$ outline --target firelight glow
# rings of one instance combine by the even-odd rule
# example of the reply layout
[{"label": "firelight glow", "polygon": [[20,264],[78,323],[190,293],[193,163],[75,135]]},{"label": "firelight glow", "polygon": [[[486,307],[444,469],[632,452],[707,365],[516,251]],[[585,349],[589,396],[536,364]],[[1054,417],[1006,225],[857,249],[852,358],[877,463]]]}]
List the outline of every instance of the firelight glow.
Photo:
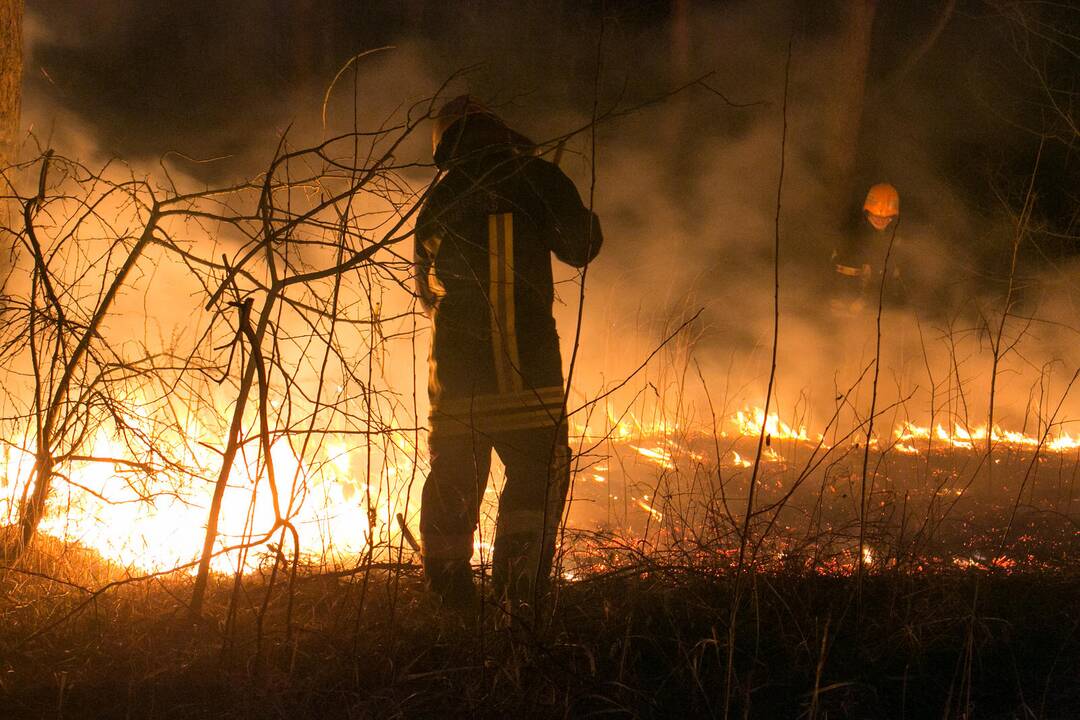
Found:
[{"label": "firelight glow", "polygon": [[[102,429],[95,434],[85,459],[70,462],[52,498],[40,531],[64,542],[77,543],[126,568],[155,572],[179,567],[191,572],[203,540],[210,486],[177,475],[175,468],[160,470],[160,488],[151,497],[133,483],[133,473],[125,463],[137,463],[126,447]],[[369,550],[372,541],[382,547],[399,547],[401,540],[398,512],[414,525],[419,502],[406,492],[391,494],[385,488],[405,486],[412,477],[413,496],[418,494],[426,462],[407,433],[397,431],[386,449],[371,457],[371,484],[364,482],[367,462],[363,447],[353,447],[344,437],[330,437],[307,463],[299,461],[295,448],[283,437],[272,443],[271,455],[278,484],[279,504],[298,532],[301,554],[318,562],[340,562]],[[279,543],[272,500],[261,458],[238,456],[223,503],[221,537],[212,567],[219,572],[254,569],[263,560],[265,543]],[[892,451],[915,455],[925,453],[928,441],[937,450],[978,451],[990,436],[992,444],[1058,454],[1080,447],[1080,439],[1066,433],[1039,437],[997,427],[948,430],[905,422],[893,431]],[[716,462],[690,450],[677,438],[688,431],[668,422],[644,423],[629,415],[601,431],[615,449],[625,447],[657,472],[676,471],[676,456],[707,463]],[[729,417],[726,430],[743,439],[757,438],[763,429],[777,441],[814,445],[807,427],[787,423],[759,408],[745,408]],[[3,451],[4,496],[0,501],[0,514],[12,516],[33,469],[33,454],[10,444]],[[195,476],[205,477],[218,464],[220,455],[210,449],[209,434],[195,419],[188,419],[189,440],[179,454]],[[754,461],[733,449],[723,452],[721,466],[730,471],[746,470]],[[651,496],[637,496],[632,503],[658,523],[666,517]],[[770,446],[761,457],[762,464],[783,464],[783,454]],[[487,518],[480,537],[491,537],[491,523]],[[599,483],[608,478],[590,471],[586,475]],[[237,547],[250,543],[251,551],[243,555]],[[148,423],[150,419],[135,417],[128,421]],[[590,434],[579,428],[579,441]],[[282,552],[292,553],[286,540]]]}]

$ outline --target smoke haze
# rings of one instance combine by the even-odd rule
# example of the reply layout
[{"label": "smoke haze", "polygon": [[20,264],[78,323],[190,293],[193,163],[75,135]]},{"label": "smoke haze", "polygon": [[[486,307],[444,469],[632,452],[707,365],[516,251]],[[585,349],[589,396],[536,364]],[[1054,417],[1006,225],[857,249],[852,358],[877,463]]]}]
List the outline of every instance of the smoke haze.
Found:
[{"label": "smoke haze", "polygon": [[[843,3],[815,10],[798,3],[731,3],[715,8],[695,4],[611,3],[603,13],[571,3],[485,4],[400,3],[125,2],[71,3],[30,1],[24,122],[40,141],[98,161],[118,155],[139,172],[157,173],[159,157],[188,184],[224,183],[262,171],[286,127],[294,148],[351,128],[370,129],[401,120],[410,106],[440,91],[446,99],[464,91],[482,97],[516,129],[540,141],[587,126],[597,104],[596,165],[589,131],[569,139],[562,164],[602,219],[607,245],[588,273],[575,397],[582,401],[632,373],[670,332],[701,308],[703,314],[631,385],[667,402],[682,388],[701,399],[695,364],[728,410],[763,403],[772,332],[773,245],[783,130],[784,69],[789,37],[793,39],[780,222],[780,328],[778,397],[782,414],[803,413],[818,425],[875,356],[875,306],[853,316],[830,309],[835,287],[832,252],[847,243],[874,242],[873,254],[883,258],[889,234],[871,237],[859,220],[862,197],[870,183],[888,181],[900,189],[902,208],[882,325],[881,405],[911,395],[907,410],[917,422],[930,418],[930,390],[950,396],[950,411],[983,421],[995,338],[1005,300],[1016,221],[1040,143],[1016,126],[1030,93],[1017,72],[1001,73],[1009,31],[1003,19],[976,14],[966,5],[909,73],[895,75],[937,19],[932,9],[881,8],[876,19],[860,123],[853,136],[836,135],[837,102],[850,90],[843,74]],[[1029,423],[1033,388],[1040,407],[1055,399],[1078,362],[1072,306],[1076,274],[1069,257],[1025,236],[1003,346],[1023,332],[1023,342],[1003,359],[998,418],[1013,428]],[[1045,148],[1035,225],[1045,230],[1055,222],[1063,175],[1056,149]],[[556,310],[568,362],[578,310],[576,273],[563,268]],[[419,132],[400,149],[399,161],[425,164],[431,155],[426,133]],[[322,126],[323,97],[336,73],[354,54],[387,46],[342,74],[328,97],[327,127]],[[850,183],[837,185],[834,165],[853,146],[856,150]],[[405,175],[419,189],[433,173],[418,166]],[[865,381],[857,400],[864,414],[869,390]],[[1071,401],[1063,414],[1074,418],[1080,406]]]}]

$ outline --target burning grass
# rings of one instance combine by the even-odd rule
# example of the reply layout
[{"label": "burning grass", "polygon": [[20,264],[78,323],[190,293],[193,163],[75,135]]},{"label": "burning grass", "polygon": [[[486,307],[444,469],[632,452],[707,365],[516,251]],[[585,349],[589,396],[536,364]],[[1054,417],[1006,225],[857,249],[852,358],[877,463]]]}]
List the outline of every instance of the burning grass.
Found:
[{"label": "burning grass", "polygon": [[[418,567],[406,548],[401,563],[383,564],[364,554],[331,568],[318,555],[304,555],[292,576],[292,560],[274,549],[253,550],[246,573],[212,575],[201,620],[187,613],[194,578],[182,571],[142,578],[93,550],[47,538],[2,577],[4,630],[0,635],[4,702],[13,717],[269,717],[625,716],[645,717],[741,715],[744,707],[752,717],[1017,717],[1069,717],[1080,707],[1075,669],[1080,663],[1080,568],[1076,564],[1080,530],[1070,513],[1077,458],[1070,452],[1037,453],[1027,442],[995,449],[997,488],[971,482],[984,465],[978,450],[948,442],[921,454],[875,449],[872,456],[877,487],[870,496],[863,575],[858,577],[858,447],[841,448],[789,496],[790,489],[823,445],[801,430],[768,442],[777,455],[764,468],[746,568],[738,568],[739,526],[724,508],[744,501],[748,472],[727,458],[754,441],[734,428],[728,437],[640,427],[608,433],[605,446],[582,433],[575,495],[591,514],[562,538],[558,592],[537,626],[532,616],[515,625],[489,597],[473,617],[443,611],[424,590]],[[734,642],[734,684],[727,683],[727,653]],[[731,625],[734,597],[742,608]]]}]

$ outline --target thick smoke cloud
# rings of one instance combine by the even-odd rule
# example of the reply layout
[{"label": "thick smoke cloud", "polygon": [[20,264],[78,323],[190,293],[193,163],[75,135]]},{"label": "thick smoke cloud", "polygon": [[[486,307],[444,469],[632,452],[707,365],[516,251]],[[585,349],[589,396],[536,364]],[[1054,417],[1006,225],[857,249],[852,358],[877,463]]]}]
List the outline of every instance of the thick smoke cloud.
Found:
[{"label": "thick smoke cloud", "polygon": [[[1004,77],[988,59],[1004,57],[997,21],[959,12],[931,50],[901,79],[894,72],[937,20],[931,8],[881,8],[876,19],[860,132],[851,138],[831,138],[822,126],[843,80],[832,75],[845,3],[813,10],[800,3],[734,3],[718,8],[690,5],[686,16],[665,4],[609,3],[603,13],[568,3],[491,4],[298,2],[173,3],[113,1],[75,4],[41,0],[29,3],[28,112],[36,131],[95,153],[150,165],[170,150],[194,158],[226,157],[203,165],[171,159],[197,181],[213,182],[259,171],[287,126],[296,144],[320,137],[323,94],[337,70],[358,51],[395,46],[360,61],[330,95],[330,125],[349,127],[355,104],[361,128],[377,126],[435,91],[456,72],[445,93],[471,92],[487,99],[513,126],[539,140],[588,124],[594,108],[612,114],[597,127],[595,167],[588,132],[570,139],[562,164],[587,195],[592,184],[609,243],[588,276],[580,388],[587,393],[627,375],[683,319],[704,307],[700,320],[660,358],[674,368],[692,354],[711,385],[728,387],[730,403],[761,402],[771,337],[774,215],[780,166],[785,55],[789,37],[793,39],[781,228],[780,398],[789,412],[807,395],[816,418],[828,413],[838,395],[874,357],[875,313],[849,317],[830,312],[833,249],[863,234],[858,211],[866,185],[884,179],[898,186],[904,201],[893,262],[905,291],[899,301],[891,296],[883,317],[883,390],[890,399],[916,394],[915,412],[928,406],[929,385],[969,383],[973,421],[988,382],[988,349],[1005,296],[1022,172],[1030,172],[1038,139],[1015,128],[1006,99],[1025,96],[1019,78]],[[1029,327],[1023,353],[1008,357],[1009,390],[999,400],[1020,425],[1046,360],[1076,367],[1070,332],[1043,321]],[[1021,259],[1013,312],[1056,322],[1065,318],[1039,296],[1044,271],[1029,246]],[[853,186],[839,189],[826,170],[847,142],[858,148]],[[568,344],[577,313],[577,289],[563,270],[558,317]],[[1058,297],[1065,297],[1075,275],[1059,257],[1053,269]],[[682,376],[670,369],[651,371],[658,395],[666,395]],[[401,154],[423,163],[429,150],[419,135]],[[829,224],[824,210],[837,204],[850,209],[844,224]],[[431,176],[421,168],[411,175],[418,186]],[[702,76],[704,84],[666,94]],[[1051,174],[1046,195],[1062,177]]]}]

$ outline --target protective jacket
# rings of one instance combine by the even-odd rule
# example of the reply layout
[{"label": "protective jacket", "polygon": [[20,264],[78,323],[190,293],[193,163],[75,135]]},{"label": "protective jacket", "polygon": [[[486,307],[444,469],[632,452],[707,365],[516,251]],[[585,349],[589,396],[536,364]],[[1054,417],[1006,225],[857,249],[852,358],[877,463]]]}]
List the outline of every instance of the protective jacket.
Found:
[{"label": "protective jacket", "polygon": [[483,432],[546,426],[562,412],[563,382],[559,340],[552,314],[553,294],[550,254],[578,268],[597,256],[602,240],[598,219],[583,205],[575,186],[557,166],[536,157],[520,155],[507,146],[493,146],[452,166],[430,193],[417,218],[415,269],[419,298],[434,320],[429,382],[432,419]]},{"label": "protective jacket", "polygon": [[905,296],[904,283],[901,273],[902,251],[900,240],[894,236],[895,226],[876,232],[861,214],[857,220],[850,222],[843,240],[833,250],[829,262],[832,278],[830,306],[835,315],[847,317],[876,312],[885,264],[885,258],[891,240],[893,245],[889,260],[884,300],[887,306],[895,306],[903,304]]}]

